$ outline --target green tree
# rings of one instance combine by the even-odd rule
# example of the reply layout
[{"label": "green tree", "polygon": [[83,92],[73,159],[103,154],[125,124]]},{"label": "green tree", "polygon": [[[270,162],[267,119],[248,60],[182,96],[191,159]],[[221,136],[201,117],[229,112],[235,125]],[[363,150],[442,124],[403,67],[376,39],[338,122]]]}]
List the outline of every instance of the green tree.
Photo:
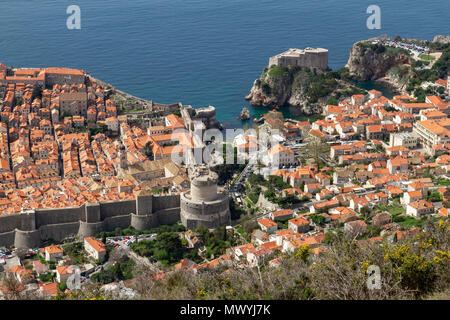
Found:
[{"label": "green tree", "polygon": [[66,282],[62,282],[58,284],[58,289],[62,292],[63,292],[67,289],[67,285]]},{"label": "green tree", "polygon": [[259,228],[259,226],[257,222],[253,220],[249,220],[244,222],[242,227],[247,234],[251,234],[253,231],[254,230]]},{"label": "green tree", "polygon": [[319,214],[313,214],[308,217],[312,220],[311,221],[318,225],[324,225],[326,220],[324,216]]},{"label": "green tree", "polygon": [[41,86],[37,84],[36,83],[33,87],[32,96],[33,101],[36,97],[37,98],[41,99],[42,97],[42,92],[43,90]]},{"label": "green tree", "polygon": [[370,215],[371,211],[368,207],[363,207],[362,209],[361,207],[360,213],[363,218],[366,222],[370,219]]},{"label": "green tree", "polygon": [[231,219],[234,220],[235,220],[239,219],[241,215],[245,214],[245,213],[244,209],[243,209],[235,203],[233,199],[230,198],[229,202],[230,208]]},{"label": "green tree", "polygon": [[155,243],[155,248],[158,250],[166,250],[169,254],[169,262],[175,262],[180,259],[182,255],[183,247],[179,235],[175,233],[163,233],[157,236],[157,240]]},{"label": "green tree", "polygon": [[147,142],[144,148],[144,151],[146,155],[149,159],[153,161],[154,159],[154,155],[152,149],[152,144],[151,142]]},{"label": "green tree", "polygon": [[305,183],[305,181],[302,181],[300,185],[300,189],[303,191],[304,191]]},{"label": "green tree", "polygon": [[301,260],[306,263],[307,262],[311,252],[310,246],[306,244],[297,249],[296,255],[295,253],[295,258]]}]

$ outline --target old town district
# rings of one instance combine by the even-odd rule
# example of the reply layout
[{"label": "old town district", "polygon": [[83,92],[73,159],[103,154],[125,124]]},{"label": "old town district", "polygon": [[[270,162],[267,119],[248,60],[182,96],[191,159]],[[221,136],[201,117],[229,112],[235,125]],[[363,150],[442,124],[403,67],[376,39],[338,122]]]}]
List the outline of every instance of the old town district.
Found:
[{"label": "old town district", "polygon": [[[312,122],[284,119],[280,112],[271,109],[251,130],[241,130],[228,142],[241,163],[199,163],[192,161],[190,152],[204,149],[208,143],[197,139],[195,132],[221,127],[216,118],[214,107],[194,109],[190,106],[150,104],[144,108],[124,107],[129,101],[110,87],[93,78],[83,71],[63,68],[31,69],[11,69],[0,63],[0,271],[2,275],[0,296],[10,294],[5,278],[13,277],[21,291],[49,297],[72,290],[65,283],[79,269],[83,283],[93,281],[116,263],[109,260],[115,250],[122,250],[133,264],[147,264],[154,272],[155,280],[178,270],[195,273],[204,268],[222,268],[226,271],[263,265],[275,268],[286,255],[306,246],[315,257],[328,249],[327,234],[340,231],[358,241],[397,241],[421,232],[425,219],[447,219],[449,206],[450,132],[449,79],[439,79],[435,85],[445,87],[445,96],[427,96],[424,103],[415,102],[412,97],[401,94],[388,99],[376,90],[353,96],[334,105],[327,105],[319,119]],[[160,259],[142,254],[141,246],[159,242],[162,226],[177,236],[188,254]],[[101,282],[104,287],[118,286],[127,298],[134,294],[120,278]],[[211,246],[212,236],[219,228],[224,234],[221,246]],[[21,248],[17,245],[29,243],[21,238],[33,233],[33,246]],[[271,143],[262,146],[258,136],[264,132],[271,137]],[[172,161],[174,152],[184,155],[181,162]],[[56,226],[70,223],[70,228]]]}]

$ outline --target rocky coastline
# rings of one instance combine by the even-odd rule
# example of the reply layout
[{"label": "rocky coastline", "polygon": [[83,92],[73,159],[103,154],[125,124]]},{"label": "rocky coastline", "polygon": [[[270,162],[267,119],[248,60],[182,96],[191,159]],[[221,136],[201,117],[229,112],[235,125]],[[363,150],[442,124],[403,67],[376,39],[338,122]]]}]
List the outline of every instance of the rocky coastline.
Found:
[{"label": "rocky coastline", "polygon": [[152,100],[148,100],[134,96],[118,89],[112,85],[89,74],[87,74],[88,78],[92,81],[96,82],[97,83],[105,88],[105,93],[114,96],[114,95],[122,100],[128,101],[133,100],[131,101],[135,101],[136,105],[143,109],[143,110],[147,109],[151,109],[153,105],[154,104]]},{"label": "rocky coastline", "polygon": [[350,74],[357,77],[363,81],[376,80],[385,77],[388,70],[395,66],[411,63],[410,56],[405,53],[391,54],[381,50],[379,50],[379,47],[366,45],[361,41],[354,44],[350,50],[350,53],[348,61],[345,67],[348,69]]},{"label": "rocky coastline", "polygon": [[[380,47],[367,44],[367,40],[357,41],[350,49],[348,60],[344,68],[334,71],[327,71],[323,74],[332,74],[333,79],[327,79],[328,83],[335,82],[334,86],[327,90],[323,90],[323,95],[315,99],[310,99],[311,91],[315,91],[315,81],[317,77],[292,68],[288,69],[285,74],[278,72],[276,76],[269,68],[265,68],[260,78],[254,80],[251,90],[245,98],[251,106],[266,107],[289,107],[297,109],[302,114],[309,115],[322,113],[322,106],[357,92],[356,83],[361,82],[372,81],[380,86],[385,87],[398,94],[405,94],[407,81],[388,76],[387,72],[394,67],[411,64],[411,58],[408,54],[398,50],[393,53],[392,50],[380,50]],[[436,36],[434,41],[446,41],[448,37]],[[386,35],[369,40],[386,40]],[[319,90],[323,83],[319,83]]]},{"label": "rocky coastline", "polygon": [[255,80],[249,94],[244,98],[253,106],[268,107],[268,108],[289,106],[294,107],[301,113],[307,115],[317,114],[322,112],[321,101],[311,103],[308,98],[307,90],[310,76],[306,73],[302,71],[290,70],[293,72],[285,76],[277,77],[271,76],[269,72],[267,72],[259,79]]},{"label": "rocky coastline", "polygon": [[375,80],[374,83],[381,87],[386,88],[392,91],[394,94],[401,95],[407,94],[406,88],[405,84],[400,83],[394,79],[392,79],[388,77],[384,77]]}]

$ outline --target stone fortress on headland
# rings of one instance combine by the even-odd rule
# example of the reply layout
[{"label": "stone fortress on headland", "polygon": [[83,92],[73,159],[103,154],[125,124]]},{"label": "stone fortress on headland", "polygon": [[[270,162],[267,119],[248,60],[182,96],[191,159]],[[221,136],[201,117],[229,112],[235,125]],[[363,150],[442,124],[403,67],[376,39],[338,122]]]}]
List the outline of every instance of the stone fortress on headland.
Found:
[{"label": "stone fortress on headland", "polygon": [[201,226],[211,228],[219,226],[229,225],[231,221],[229,206],[229,199],[227,193],[217,193],[217,185],[218,177],[216,173],[211,171],[205,167],[196,167],[191,174],[191,187],[190,191],[182,193],[180,197],[181,206],[180,217],[183,224],[189,229],[194,229]]},{"label": "stone fortress on headland", "polygon": [[187,106],[182,106],[180,111],[186,128],[190,131],[199,130],[214,129],[221,129],[221,124],[216,118],[216,112],[215,107],[211,106],[200,108],[195,109],[189,105]]},{"label": "stone fortress on headland", "polygon": [[328,50],[321,48],[309,48],[301,49],[292,48],[288,50],[277,55],[273,56],[269,58],[269,68],[274,65],[279,66],[293,66],[306,67],[314,70],[321,71],[325,71],[328,67]]}]

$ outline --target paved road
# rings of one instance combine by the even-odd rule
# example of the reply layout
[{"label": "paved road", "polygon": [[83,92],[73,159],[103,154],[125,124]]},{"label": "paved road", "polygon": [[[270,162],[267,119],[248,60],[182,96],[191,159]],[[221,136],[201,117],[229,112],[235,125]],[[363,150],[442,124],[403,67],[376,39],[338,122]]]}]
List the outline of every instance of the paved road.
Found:
[{"label": "paved road", "polygon": [[248,174],[255,164],[253,159],[250,159],[248,163],[244,169],[241,172],[238,178],[233,185],[231,189],[230,191],[229,189],[230,194],[232,192],[236,192],[237,190],[237,188],[241,183],[244,178]]}]

